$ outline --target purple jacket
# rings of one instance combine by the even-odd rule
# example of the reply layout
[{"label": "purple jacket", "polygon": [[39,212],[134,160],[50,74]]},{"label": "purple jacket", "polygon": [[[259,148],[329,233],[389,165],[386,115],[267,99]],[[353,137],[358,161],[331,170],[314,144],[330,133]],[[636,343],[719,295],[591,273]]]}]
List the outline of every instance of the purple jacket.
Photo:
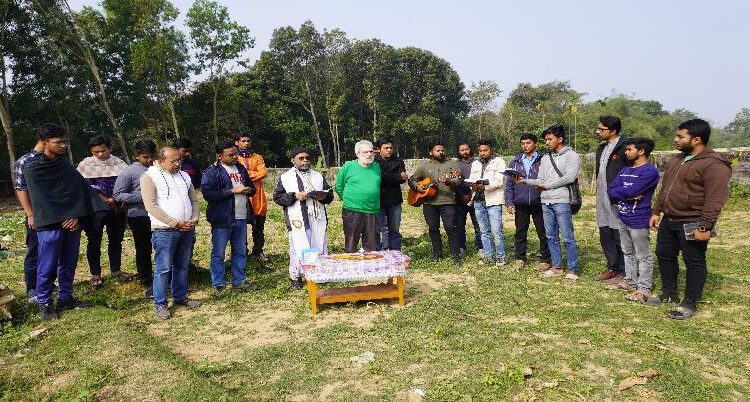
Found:
[{"label": "purple jacket", "polygon": [[[510,177],[506,177],[506,181],[504,199],[507,206],[524,205],[541,205],[541,190],[536,187],[525,184],[516,184]],[[508,169],[513,169],[521,173],[525,178],[537,180],[542,157],[547,154],[543,152],[537,152],[537,157],[532,163],[529,177],[526,177],[526,172],[522,160],[524,153],[520,152],[509,162]]]},{"label": "purple jacket", "polygon": [[[619,216],[622,222],[627,226],[634,229],[646,229],[651,215],[651,203],[653,195],[659,179],[659,173],[656,167],[652,163],[647,163],[638,167],[625,167],[621,169],[615,179],[608,188],[608,195],[610,199],[619,209]],[[633,198],[639,195],[643,195],[640,200],[633,200]]]}]

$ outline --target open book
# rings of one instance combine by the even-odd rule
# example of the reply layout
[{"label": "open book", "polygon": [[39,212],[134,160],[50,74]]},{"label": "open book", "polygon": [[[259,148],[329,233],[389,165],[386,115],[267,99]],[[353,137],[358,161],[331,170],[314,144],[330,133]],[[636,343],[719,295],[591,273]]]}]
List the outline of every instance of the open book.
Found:
[{"label": "open book", "polygon": [[516,170],[511,168],[508,168],[503,171],[503,174],[510,176],[523,177],[524,177],[524,175]]},{"label": "open book", "polygon": [[481,179],[464,179],[464,183],[465,182],[469,184],[478,184],[489,185],[489,180],[487,179],[483,179],[479,178]]}]

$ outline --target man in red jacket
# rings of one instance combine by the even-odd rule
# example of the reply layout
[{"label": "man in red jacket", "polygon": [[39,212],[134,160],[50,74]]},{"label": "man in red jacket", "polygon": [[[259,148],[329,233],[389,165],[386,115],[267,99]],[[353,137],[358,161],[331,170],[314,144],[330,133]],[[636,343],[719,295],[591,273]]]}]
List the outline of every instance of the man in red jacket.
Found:
[{"label": "man in red jacket", "polygon": [[683,152],[670,159],[667,166],[659,195],[653,207],[649,224],[652,230],[658,229],[656,251],[662,282],[662,294],[649,297],[647,304],[656,305],[669,302],[679,302],[677,285],[679,272],[677,258],[680,251],[686,268],[685,298],[679,306],[669,312],[669,317],[675,319],[687,319],[696,314],[696,304],[701,297],[707,274],[706,253],[708,242],[721,210],[728,198],[728,184],[731,177],[731,165],[726,158],[707,147],[710,134],[710,125],[702,119],[693,119],[680,124],[677,129],[674,142],[677,149]]}]

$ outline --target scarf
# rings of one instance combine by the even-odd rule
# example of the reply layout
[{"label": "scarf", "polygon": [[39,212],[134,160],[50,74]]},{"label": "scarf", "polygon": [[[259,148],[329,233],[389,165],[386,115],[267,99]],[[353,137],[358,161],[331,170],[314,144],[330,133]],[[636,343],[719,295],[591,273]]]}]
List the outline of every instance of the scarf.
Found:
[{"label": "scarf", "polygon": [[238,149],[238,155],[244,158],[247,158],[253,155],[254,152],[252,148],[247,148],[249,149],[245,150]]},{"label": "scarf", "polygon": [[79,164],[77,169],[83,177],[87,179],[107,177],[118,177],[128,166],[124,161],[114,155],[110,155],[109,159],[102,161],[93,156],[83,159]]},{"label": "scarf", "polygon": [[31,201],[35,225],[41,227],[57,224],[68,219],[84,218],[97,212],[109,211],[108,207],[104,204],[84,179],[68,161],[65,157],[60,156],[50,160],[43,153],[39,153],[29,160],[24,168],[24,174],[27,181],[28,193]]}]

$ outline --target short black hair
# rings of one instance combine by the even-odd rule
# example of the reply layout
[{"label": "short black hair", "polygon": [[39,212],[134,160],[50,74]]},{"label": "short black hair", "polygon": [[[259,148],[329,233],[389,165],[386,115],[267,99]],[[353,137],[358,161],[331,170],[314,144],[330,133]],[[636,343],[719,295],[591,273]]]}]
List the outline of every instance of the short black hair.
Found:
[{"label": "short black hair", "polygon": [[484,145],[489,147],[492,148],[493,148],[493,141],[489,139],[480,139],[477,143],[477,147]]},{"label": "short black hair", "polygon": [[190,139],[185,137],[181,137],[176,139],[173,144],[173,147],[177,149],[192,149],[193,147],[193,143]]},{"label": "short black hair", "polygon": [[44,123],[36,129],[37,137],[40,140],[49,140],[53,138],[60,138],[66,136],[66,132],[64,128],[54,123]]},{"label": "short black hair", "polygon": [[543,137],[547,135],[548,134],[552,134],[561,139],[562,142],[565,143],[564,142],[566,135],[565,129],[563,125],[557,124],[559,125],[554,125],[549,127],[542,132]]},{"label": "short black hair", "polygon": [[246,132],[242,132],[240,133],[239,133],[235,136],[234,141],[238,141],[242,138],[249,138],[252,142],[252,138],[250,134]]},{"label": "short black hair", "polygon": [[91,137],[88,142],[89,149],[97,146],[104,145],[108,148],[111,148],[111,144],[109,140],[109,139],[102,135],[96,135],[98,136]]},{"label": "short black hair", "polygon": [[677,129],[680,130],[687,130],[688,134],[690,135],[691,139],[696,137],[701,138],[703,144],[706,145],[708,144],[710,137],[711,130],[710,125],[707,121],[700,119],[692,119],[684,122],[679,125]]},{"label": "short black hair", "polygon": [[626,141],[626,145],[632,145],[638,150],[643,150],[646,157],[648,157],[655,148],[655,143],[652,139],[641,137],[637,137],[635,138],[630,138]]},{"label": "short black hair", "polygon": [[[469,146],[470,151],[472,150],[472,146],[467,142],[465,141],[461,141],[463,142],[459,142],[456,147],[456,151],[458,152],[458,150],[461,146],[466,145],[468,148]],[[432,149],[431,147],[430,150]]]},{"label": "short black hair", "polygon": [[607,128],[620,134],[621,130],[621,121],[619,117],[612,115],[601,115],[598,119],[601,124]]},{"label": "short black hair", "polygon": [[384,145],[389,143],[393,145],[393,140],[389,137],[380,137],[376,142],[376,144],[375,144],[378,149]]},{"label": "short black hair", "polygon": [[141,155],[156,154],[156,144],[152,140],[148,139],[143,139],[135,142],[135,147],[136,155]]},{"label": "short black hair", "polygon": [[440,141],[434,141],[436,142],[431,142],[429,145],[429,152],[433,152],[431,151],[437,146],[443,146],[444,148],[444,144]]},{"label": "short black hair", "polygon": [[525,133],[521,135],[519,141],[526,140],[530,140],[537,144],[538,140],[538,139],[536,135],[532,133]]},{"label": "short black hair", "polygon": [[311,157],[311,153],[308,148],[304,147],[299,147],[299,146],[291,149],[290,153],[290,157],[291,159],[295,158],[298,154],[303,153],[307,153]]},{"label": "short black hair", "polygon": [[226,140],[221,140],[215,144],[215,150],[217,155],[222,154],[224,154],[223,153],[225,149],[233,148],[236,146],[235,145],[234,141]]}]

